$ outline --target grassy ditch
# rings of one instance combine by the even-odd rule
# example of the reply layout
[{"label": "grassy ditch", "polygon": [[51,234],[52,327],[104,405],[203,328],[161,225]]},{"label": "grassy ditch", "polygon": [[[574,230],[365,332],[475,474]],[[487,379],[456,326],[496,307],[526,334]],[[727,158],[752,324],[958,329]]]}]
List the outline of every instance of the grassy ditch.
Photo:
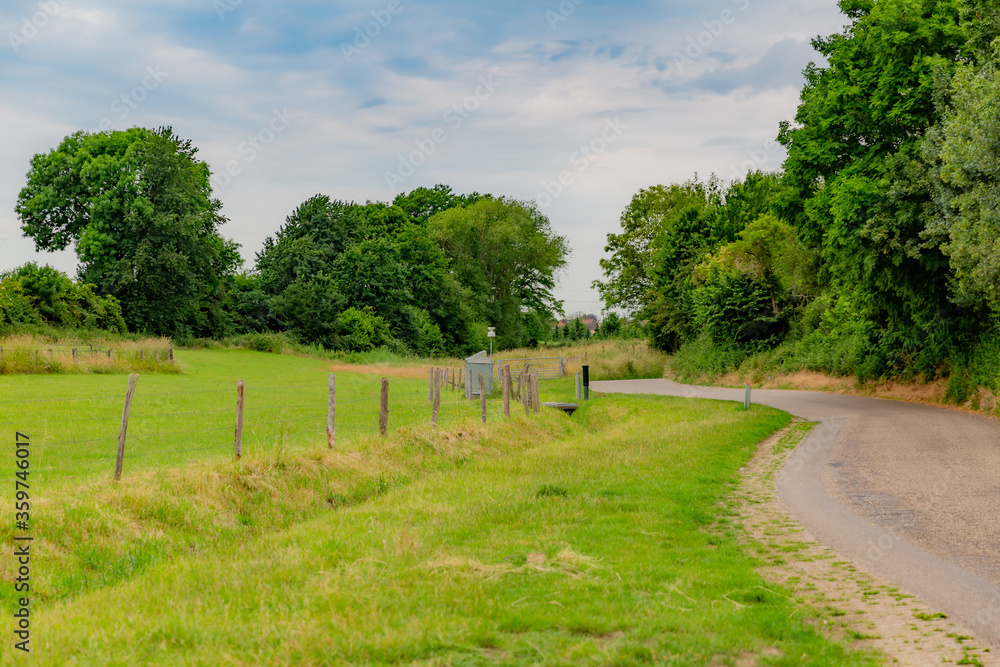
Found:
[{"label": "grassy ditch", "polygon": [[[234,462],[131,476],[120,485],[98,484],[50,499],[38,511],[38,578],[47,585],[33,610],[33,663],[38,664],[536,664],[877,664],[873,655],[855,652],[818,632],[821,612],[800,605],[754,571],[759,564],[738,525],[731,495],[737,474],[762,439],[790,421],[786,414],[757,405],[748,413],[729,403],[670,398],[613,396],[591,401],[572,418],[553,411],[484,426],[465,420],[439,430],[416,424],[384,437],[357,438],[338,451],[261,452]],[[144,543],[145,565],[115,578],[72,587],[70,577],[94,577]],[[4,614],[0,632],[9,638],[11,614]],[[560,395],[565,384],[554,384],[545,391]],[[14,661],[5,649],[3,665]]]}]

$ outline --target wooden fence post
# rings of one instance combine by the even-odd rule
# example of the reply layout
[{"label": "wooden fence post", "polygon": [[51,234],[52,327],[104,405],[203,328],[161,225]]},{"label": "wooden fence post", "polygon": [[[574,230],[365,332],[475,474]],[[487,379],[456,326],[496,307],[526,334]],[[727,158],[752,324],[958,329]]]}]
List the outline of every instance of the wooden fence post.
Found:
[{"label": "wooden fence post", "polygon": [[381,395],[380,402],[379,429],[380,435],[385,436],[387,433],[388,424],[389,398],[389,379],[384,376],[381,380]]},{"label": "wooden fence post", "polygon": [[240,459],[242,455],[242,440],[243,426],[244,404],[244,395],[245,383],[241,378],[237,383],[237,403],[235,432],[234,447],[236,459]]},{"label": "wooden fence post", "polygon": [[434,391],[434,379],[435,369],[431,366],[428,370],[428,401],[431,402],[433,401]]},{"label": "wooden fence post", "polygon": [[478,380],[481,408],[481,415],[483,424],[486,424],[487,420],[487,409],[486,404],[485,383],[481,371],[478,375]]},{"label": "wooden fence post", "polygon": [[173,363],[174,359],[173,351],[172,347],[168,349],[168,358],[171,363]]},{"label": "wooden fence post", "polygon": [[78,365],[79,361],[78,360],[78,352],[77,348],[74,347],[72,350],[72,354],[73,360],[74,365]]},{"label": "wooden fence post", "polygon": [[443,379],[442,374],[447,372],[443,370],[435,370],[434,377],[434,396],[432,412],[432,421],[435,426],[438,426],[440,403],[440,393],[442,381]]},{"label": "wooden fence post", "polygon": [[141,347],[139,356],[140,360],[144,360],[144,348],[142,348]]},{"label": "wooden fence post", "polygon": [[525,411],[525,415],[529,416],[529,406],[528,402],[530,391],[530,383],[525,373],[522,373],[519,383],[519,389],[520,399],[523,405]]},{"label": "wooden fence post", "polygon": [[540,411],[540,394],[539,377],[536,372],[533,376],[533,392],[532,390],[534,412],[539,413]]},{"label": "wooden fence post", "polygon": [[327,437],[329,449],[334,449],[336,444],[336,427],[335,416],[336,394],[336,387],[335,374],[328,374],[328,412]]},{"label": "wooden fence post", "polygon": [[511,383],[511,378],[509,366],[504,366],[501,379],[503,394],[503,405],[505,418],[509,420],[510,418],[510,405]]},{"label": "wooden fence post", "polygon": [[139,375],[131,372],[128,382],[119,437],[116,464],[114,479],[118,481],[121,477],[123,466],[126,436],[131,406]]}]

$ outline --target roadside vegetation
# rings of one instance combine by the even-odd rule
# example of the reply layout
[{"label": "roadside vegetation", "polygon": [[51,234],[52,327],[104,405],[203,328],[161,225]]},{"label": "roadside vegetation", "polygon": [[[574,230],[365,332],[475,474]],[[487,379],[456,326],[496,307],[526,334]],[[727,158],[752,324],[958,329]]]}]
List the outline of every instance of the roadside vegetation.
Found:
[{"label": "roadside vegetation", "polygon": [[620,215],[622,232],[608,235],[609,258],[602,261],[605,278],[597,283],[606,305],[648,322],[652,344],[673,354],[671,373],[688,381],[735,375],[758,379],[811,373],[868,382],[937,383],[943,400],[973,407],[1000,393],[1000,279],[997,262],[998,126],[1000,8],[984,0],[887,0],[883,2],[840,2],[846,24],[843,32],[813,41],[825,61],[808,67],[795,120],[780,123],[776,139],[788,152],[779,171],[735,174],[729,182],[713,177],[642,188]]},{"label": "roadside vegetation", "polygon": [[[295,443],[264,439],[238,462],[224,455],[161,461],[129,471],[118,485],[105,479],[69,479],[49,486],[35,508],[38,590],[33,616],[33,663],[234,664],[496,663],[599,664],[800,664],[803,655],[821,664],[877,665],[877,656],[822,634],[827,612],[804,605],[757,573],[758,557],[739,525],[733,491],[738,472],[763,438],[790,422],[787,415],[765,407],[662,397],[597,396],[571,418],[555,410],[482,424],[471,414],[437,429],[416,419],[384,436],[346,435],[331,452],[322,433],[298,436]],[[165,394],[228,382],[234,367],[244,368],[253,383],[281,384],[322,369],[322,361],[221,349],[180,353],[188,375],[150,377]],[[102,376],[18,377],[22,393],[46,397],[78,393],[81,381],[102,382]],[[572,378],[542,382],[543,400],[571,400]],[[11,558],[3,558],[3,580],[9,580]],[[23,417],[49,419],[24,407]]]}]

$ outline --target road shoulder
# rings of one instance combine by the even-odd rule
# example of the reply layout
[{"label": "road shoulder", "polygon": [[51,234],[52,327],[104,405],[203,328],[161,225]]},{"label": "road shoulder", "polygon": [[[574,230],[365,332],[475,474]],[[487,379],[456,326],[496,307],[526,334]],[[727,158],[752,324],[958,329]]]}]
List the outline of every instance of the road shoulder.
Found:
[{"label": "road shoulder", "polygon": [[813,425],[797,419],[791,427],[780,432],[761,444],[755,456],[742,472],[737,494],[739,511],[746,531],[764,563],[762,572],[769,580],[793,590],[797,599],[817,607],[833,609],[836,622],[823,630],[882,652],[890,659],[906,665],[939,665],[943,663],[1000,665],[1000,656],[974,639],[972,631],[953,622],[942,613],[901,589],[862,571],[863,565],[849,560],[820,543],[794,519],[778,498],[776,482],[796,448],[812,430]]}]

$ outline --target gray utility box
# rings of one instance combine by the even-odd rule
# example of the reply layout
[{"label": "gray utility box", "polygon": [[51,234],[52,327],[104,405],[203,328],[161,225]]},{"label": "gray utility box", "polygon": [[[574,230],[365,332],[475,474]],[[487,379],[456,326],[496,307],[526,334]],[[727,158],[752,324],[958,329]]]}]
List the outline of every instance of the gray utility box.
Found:
[{"label": "gray utility box", "polygon": [[478,377],[480,373],[482,374],[486,395],[492,394],[493,370],[493,363],[486,351],[482,351],[471,357],[465,359],[465,398],[470,399],[474,396],[479,396],[479,390]]}]

